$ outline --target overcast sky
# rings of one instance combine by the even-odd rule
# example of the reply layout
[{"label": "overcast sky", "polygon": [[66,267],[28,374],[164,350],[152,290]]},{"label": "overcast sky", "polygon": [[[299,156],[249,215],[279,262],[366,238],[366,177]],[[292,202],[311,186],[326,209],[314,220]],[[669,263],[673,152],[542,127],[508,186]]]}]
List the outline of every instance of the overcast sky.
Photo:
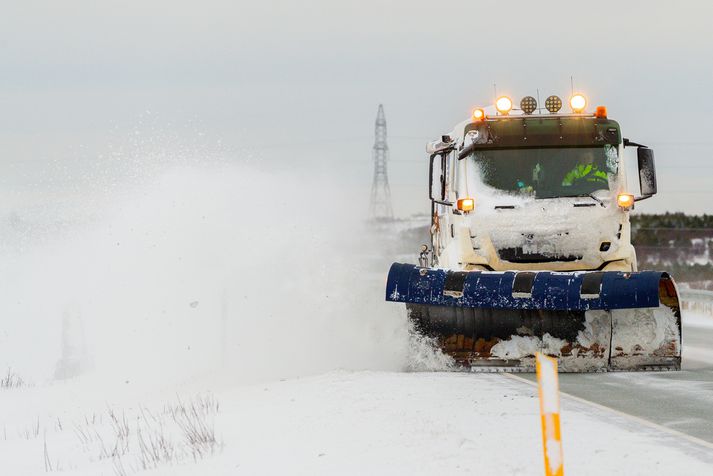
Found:
[{"label": "overcast sky", "polygon": [[[278,167],[317,164],[336,168],[367,189],[370,183],[373,124],[379,102],[385,105],[392,159],[389,169],[396,210],[399,215],[425,209],[425,142],[449,130],[475,106],[491,103],[494,86],[518,100],[524,95],[570,94],[570,75],[594,105],[606,104],[610,116],[620,122],[625,136],[655,147],[659,176],[659,196],[640,205],[643,211],[682,210],[713,213],[710,175],[713,169],[713,35],[711,31],[712,4],[707,1],[428,1],[146,1],[1,1],[0,21],[0,197],[41,197],[47,186],[63,187],[62,181],[47,179],[58,168],[78,170],[106,159],[119,141],[131,142],[131,134],[151,134],[191,142],[196,137],[208,144],[216,144],[236,161],[255,156]],[[183,146],[163,139],[159,144],[169,150]]]}]

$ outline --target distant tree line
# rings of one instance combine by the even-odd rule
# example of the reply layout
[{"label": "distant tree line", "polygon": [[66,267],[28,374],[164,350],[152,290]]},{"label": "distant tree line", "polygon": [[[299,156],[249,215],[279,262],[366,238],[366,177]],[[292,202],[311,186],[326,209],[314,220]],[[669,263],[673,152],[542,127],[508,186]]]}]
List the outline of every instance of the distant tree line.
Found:
[{"label": "distant tree line", "polygon": [[709,228],[713,229],[713,215],[687,215],[681,212],[671,213],[667,213],[661,214],[632,214],[630,218],[633,227],[642,228]]},{"label": "distant tree line", "polygon": [[665,247],[688,247],[692,246],[691,240],[695,238],[713,238],[713,215],[688,215],[681,213],[666,213],[664,214],[649,214],[631,215],[632,235],[632,240],[635,245],[640,246]]},{"label": "distant tree line", "polygon": [[632,241],[636,248],[640,269],[659,269],[668,271],[680,282],[694,283],[698,287],[713,288],[713,215],[687,215],[683,213],[666,213],[662,214],[631,214]]}]

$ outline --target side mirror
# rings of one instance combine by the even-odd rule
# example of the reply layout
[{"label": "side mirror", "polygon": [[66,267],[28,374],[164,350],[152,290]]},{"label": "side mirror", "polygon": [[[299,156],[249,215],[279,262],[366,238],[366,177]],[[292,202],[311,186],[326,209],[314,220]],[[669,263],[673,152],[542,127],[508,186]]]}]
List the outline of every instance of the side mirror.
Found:
[{"label": "side mirror", "polygon": [[657,193],[657,185],[653,150],[646,147],[637,147],[637,153],[639,174],[640,188],[642,196],[640,199],[649,198]]},{"label": "side mirror", "polygon": [[434,153],[429,157],[429,198],[430,200],[434,200],[433,192],[433,188],[434,166],[434,159],[438,156],[436,155],[438,154]]},{"label": "side mirror", "polygon": [[[447,151],[441,151],[431,155],[429,161],[429,198],[436,203],[448,206],[452,206],[452,203],[446,201],[446,192],[447,156]],[[434,197],[434,191],[436,192]]]}]

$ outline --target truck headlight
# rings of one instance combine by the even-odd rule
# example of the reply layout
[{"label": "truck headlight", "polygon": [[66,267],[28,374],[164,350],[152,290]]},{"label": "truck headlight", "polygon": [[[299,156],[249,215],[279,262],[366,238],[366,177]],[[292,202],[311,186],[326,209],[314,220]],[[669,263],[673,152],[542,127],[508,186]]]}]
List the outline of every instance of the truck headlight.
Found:
[{"label": "truck headlight", "polygon": [[622,193],[617,196],[617,202],[618,206],[624,209],[630,209],[634,204],[634,197],[632,194],[628,194]]},{"label": "truck headlight", "polygon": [[460,210],[466,213],[470,212],[470,211],[474,210],[475,203],[474,198],[469,197],[465,197],[467,198],[458,199],[456,205],[458,210]]}]

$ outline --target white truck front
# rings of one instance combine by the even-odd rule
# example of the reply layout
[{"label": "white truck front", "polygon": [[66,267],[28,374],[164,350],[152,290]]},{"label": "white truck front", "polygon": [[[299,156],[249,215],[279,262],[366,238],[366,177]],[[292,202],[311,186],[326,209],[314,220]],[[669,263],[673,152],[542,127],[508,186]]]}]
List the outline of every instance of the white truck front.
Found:
[{"label": "white truck front", "polygon": [[[642,184],[647,194],[636,198],[630,190],[624,153],[625,144],[618,123],[607,118],[605,110],[600,108],[596,114],[514,114],[482,115],[459,125],[452,134],[433,144],[431,193],[434,200],[432,231],[435,265],[450,269],[472,270],[637,271],[636,256],[630,241],[629,213],[636,200],[655,194],[655,182]],[[642,158],[643,175],[651,175],[654,161]],[[650,149],[640,147],[639,151],[652,158]]]},{"label": "white truck front", "polygon": [[[547,113],[537,113],[536,100],[526,96],[516,114],[509,98],[498,98],[494,114],[476,108],[471,119],[458,125],[454,131],[429,144],[429,192],[431,203],[431,246],[424,245],[418,264],[393,263],[388,275],[385,298],[389,301],[405,303],[411,319],[422,333],[437,338],[442,350],[467,368],[514,371],[532,370],[537,351],[558,359],[561,371],[680,369],[680,307],[674,280],[664,271],[637,271],[635,252],[630,239],[629,212],[636,202],[657,193],[652,150],[622,138],[619,123],[609,119],[603,106],[588,114],[584,97],[576,95],[571,98],[572,113],[560,114],[562,100],[553,96],[546,100]],[[638,169],[639,185],[629,183],[626,171]],[[624,152],[636,148],[636,159],[628,164]]]}]

